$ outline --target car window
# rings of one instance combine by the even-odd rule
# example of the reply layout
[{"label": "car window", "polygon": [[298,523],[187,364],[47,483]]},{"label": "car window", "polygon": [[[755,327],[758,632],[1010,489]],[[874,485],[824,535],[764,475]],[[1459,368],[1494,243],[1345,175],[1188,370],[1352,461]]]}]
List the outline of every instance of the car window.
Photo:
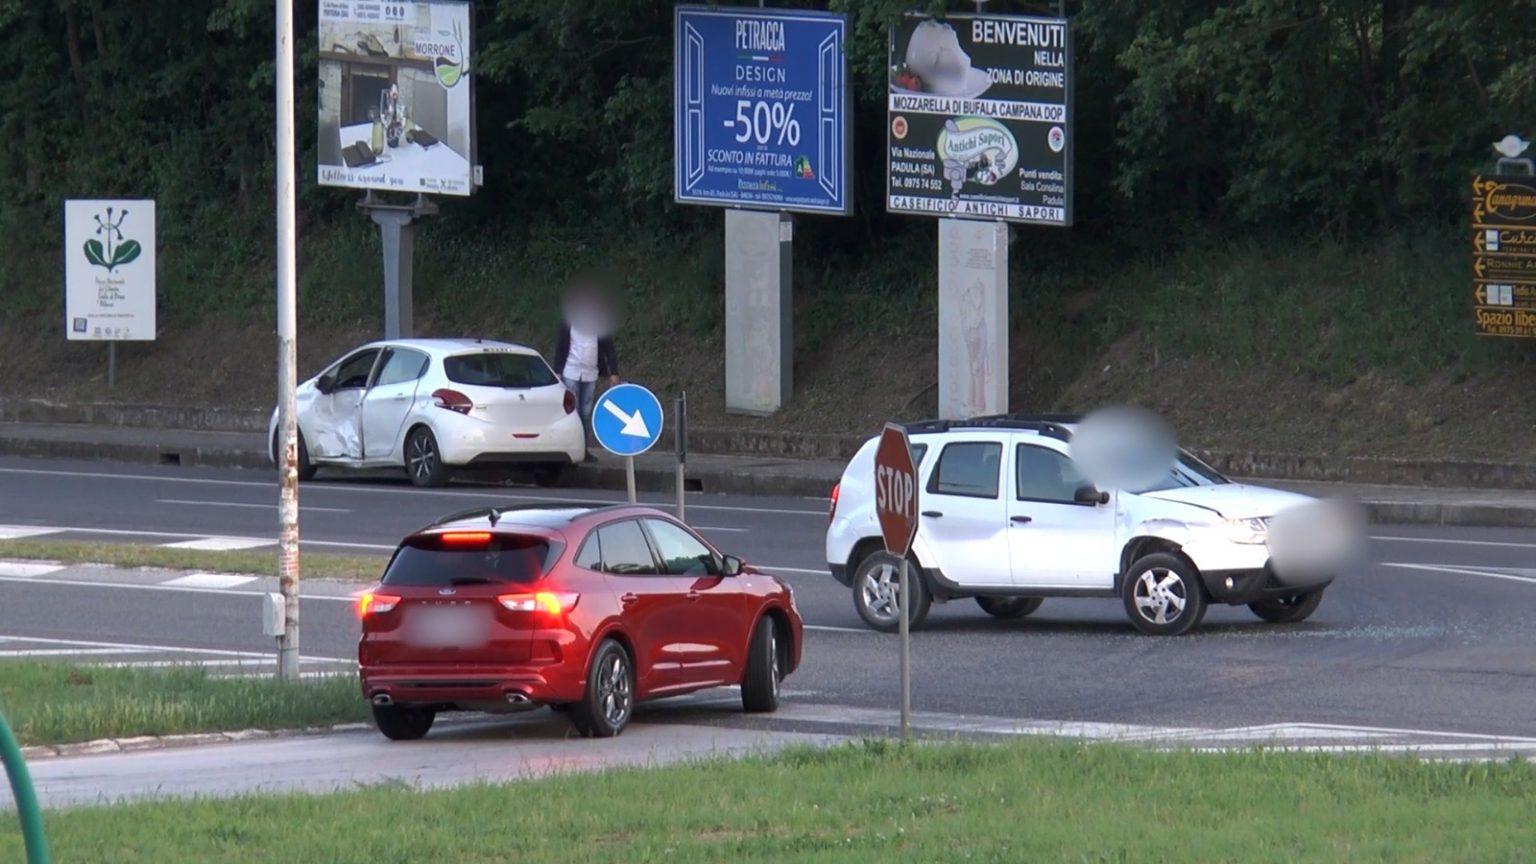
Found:
[{"label": "car window", "polygon": [[444,371],[449,380],[461,384],[509,388],[528,388],[548,386],[557,383],[557,379],[547,363],[539,355],[505,352],[455,355],[444,359]]},{"label": "car window", "polygon": [[587,570],[598,571],[602,570],[601,544],[597,532],[592,532],[585,541],[574,560],[576,566]]},{"label": "car window", "polygon": [[423,353],[405,349],[389,349],[374,386],[383,386],[408,382],[418,379],[425,372],[429,358]]},{"label": "car window", "polygon": [[1048,448],[1025,444],[1019,444],[1016,451],[1016,497],[1020,500],[1073,503],[1076,490],[1090,484],[1072,460],[1064,454]]},{"label": "car window", "polygon": [[673,523],[658,519],[646,519],[646,523],[663,564],[663,572],[669,575],[696,576],[718,575],[719,569],[713,552],[689,532]]},{"label": "car window", "polygon": [[928,449],[928,445],[924,443],[909,443],[909,449],[914,466],[917,467],[921,466],[924,457]]},{"label": "car window", "polygon": [[503,583],[530,583],[539,580],[561,551],[561,546],[541,537],[526,535],[494,535],[489,541],[468,546],[445,545],[438,535],[428,535],[411,539],[399,549],[382,578],[383,585],[410,586],[449,586],[457,584]]},{"label": "car window", "polygon": [[941,451],[929,483],[928,491],[932,493],[984,498],[998,498],[1002,448],[999,442],[953,442],[945,445]]},{"label": "car window", "polygon": [[633,519],[601,526],[596,532],[601,546],[603,570],[609,573],[624,575],[657,575],[657,568],[649,544],[638,522]]},{"label": "car window", "polygon": [[370,349],[356,354],[344,360],[337,366],[333,377],[334,381],[332,390],[367,388],[370,374],[378,354],[378,349]]}]

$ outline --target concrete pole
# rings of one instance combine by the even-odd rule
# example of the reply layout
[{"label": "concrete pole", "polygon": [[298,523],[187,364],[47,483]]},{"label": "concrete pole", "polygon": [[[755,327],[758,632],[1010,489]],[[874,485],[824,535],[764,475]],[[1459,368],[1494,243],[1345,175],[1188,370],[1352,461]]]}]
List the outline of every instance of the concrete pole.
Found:
[{"label": "concrete pole", "polygon": [[1008,226],[1004,223],[945,218],[939,220],[939,347],[938,404],[940,418],[959,419],[1007,412],[1009,383],[1008,300]]},{"label": "concrete pole", "polygon": [[794,224],[792,214],[734,209],[725,211],[725,281],[725,395],[727,412],[769,416],[789,402],[793,390],[792,256]]},{"label": "concrete pole", "polygon": [[284,601],[284,633],[279,639],[278,676],[293,681],[300,678],[299,600],[300,578],[299,553],[297,435],[295,412],[296,364],[296,168],[293,21],[293,0],[276,0],[276,149],[278,396],[280,451],[279,472],[279,546],[277,566],[280,590]]}]

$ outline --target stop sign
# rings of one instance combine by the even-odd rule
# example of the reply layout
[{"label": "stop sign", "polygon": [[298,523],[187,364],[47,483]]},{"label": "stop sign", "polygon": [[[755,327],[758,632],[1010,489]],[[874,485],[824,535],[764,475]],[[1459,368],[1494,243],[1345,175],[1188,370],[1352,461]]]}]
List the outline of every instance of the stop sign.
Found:
[{"label": "stop sign", "polygon": [[901,557],[907,554],[918,525],[918,493],[917,474],[905,428],[889,422],[884,429],[875,454],[875,508],[887,553]]}]

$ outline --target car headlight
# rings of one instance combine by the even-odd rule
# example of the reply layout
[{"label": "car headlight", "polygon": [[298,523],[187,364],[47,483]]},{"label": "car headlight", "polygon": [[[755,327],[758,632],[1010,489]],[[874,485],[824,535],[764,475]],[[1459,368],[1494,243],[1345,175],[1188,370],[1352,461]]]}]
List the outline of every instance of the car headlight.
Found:
[{"label": "car headlight", "polygon": [[1252,518],[1230,519],[1225,520],[1225,528],[1227,536],[1230,541],[1238,544],[1253,545],[1261,545],[1267,543],[1268,537],[1268,519],[1257,517]]}]

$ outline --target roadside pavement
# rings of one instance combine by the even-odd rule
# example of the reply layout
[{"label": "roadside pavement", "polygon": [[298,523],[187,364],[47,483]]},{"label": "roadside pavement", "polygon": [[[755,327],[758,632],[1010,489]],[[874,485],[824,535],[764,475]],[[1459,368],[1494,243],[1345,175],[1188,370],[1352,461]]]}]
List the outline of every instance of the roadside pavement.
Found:
[{"label": "roadside pavement", "polygon": [[[169,465],[270,469],[263,432],[205,431],[80,423],[0,422],[0,455],[111,460]],[[1536,490],[1390,485],[1253,477],[1252,481],[1320,496],[1351,498],[1363,504],[1372,522],[1493,527],[1536,527]],[[686,481],[689,492],[826,498],[847,464],[840,458],[793,458],[781,456],[692,453],[687,458]],[[574,466],[561,485],[573,488],[623,489],[625,484],[624,460],[601,453],[597,462]],[[676,461],[671,452],[654,451],[635,458],[637,485],[642,491],[665,492],[674,489]]]}]

